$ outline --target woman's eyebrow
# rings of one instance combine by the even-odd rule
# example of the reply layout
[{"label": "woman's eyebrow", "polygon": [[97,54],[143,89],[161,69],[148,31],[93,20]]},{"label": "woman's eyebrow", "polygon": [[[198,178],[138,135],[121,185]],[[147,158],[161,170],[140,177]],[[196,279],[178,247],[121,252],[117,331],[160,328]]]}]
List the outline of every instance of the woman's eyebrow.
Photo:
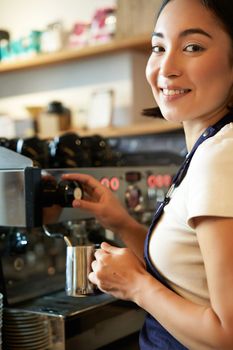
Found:
[{"label": "woman's eyebrow", "polygon": [[179,36],[182,37],[183,37],[194,34],[200,34],[212,39],[212,36],[207,32],[200,28],[189,28],[189,29],[182,31]]},{"label": "woman's eyebrow", "polygon": [[[194,34],[200,34],[212,39],[212,36],[207,32],[200,28],[190,28],[183,31],[179,34],[179,37],[185,37]],[[165,38],[164,37],[163,33],[159,32],[153,32],[152,34],[152,38],[153,37]]]}]

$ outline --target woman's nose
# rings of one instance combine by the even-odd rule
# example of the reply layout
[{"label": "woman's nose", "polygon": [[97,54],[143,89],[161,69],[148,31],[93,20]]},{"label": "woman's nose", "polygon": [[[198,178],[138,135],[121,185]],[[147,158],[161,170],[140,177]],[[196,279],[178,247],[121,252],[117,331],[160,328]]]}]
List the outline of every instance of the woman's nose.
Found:
[{"label": "woman's nose", "polygon": [[180,70],[181,65],[180,58],[178,54],[174,53],[170,53],[166,52],[161,58],[159,70],[159,75],[166,77],[176,77],[181,75],[181,68]]}]

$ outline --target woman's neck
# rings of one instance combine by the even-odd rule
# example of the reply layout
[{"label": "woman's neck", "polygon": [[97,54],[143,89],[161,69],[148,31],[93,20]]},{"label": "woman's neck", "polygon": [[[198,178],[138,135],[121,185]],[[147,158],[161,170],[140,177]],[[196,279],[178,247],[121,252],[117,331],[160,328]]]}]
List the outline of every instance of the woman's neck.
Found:
[{"label": "woman's neck", "polygon": [[188,152],[190,152],[194,145],[197,140],[201,135],[209,126],[213,125],[223,118],[228,112],[226,109],[225,111],[209,118],[200,118],[198,121],[197,119],[191,120],[183,121],[183,126],[185,134],[186,144]]}]

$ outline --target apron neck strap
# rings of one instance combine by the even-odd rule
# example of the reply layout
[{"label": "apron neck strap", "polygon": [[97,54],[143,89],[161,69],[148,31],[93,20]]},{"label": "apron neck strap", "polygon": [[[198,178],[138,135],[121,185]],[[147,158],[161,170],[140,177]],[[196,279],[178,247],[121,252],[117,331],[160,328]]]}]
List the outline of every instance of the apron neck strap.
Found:
[{"label": "apron neck strap", "polygon": [[197,149],[200,145],[202,143],[207,139],[213,136],[226,125],[233,121],[233,112],[230,112],[226,115],[216,123],[213,125],[208,127],[197,140],[192,149],[187,155],[185,160],[181,166],[177,174],[176,175],[173,180],[173,186],[174,188],[179,186],[186,174],[192,158]]}]

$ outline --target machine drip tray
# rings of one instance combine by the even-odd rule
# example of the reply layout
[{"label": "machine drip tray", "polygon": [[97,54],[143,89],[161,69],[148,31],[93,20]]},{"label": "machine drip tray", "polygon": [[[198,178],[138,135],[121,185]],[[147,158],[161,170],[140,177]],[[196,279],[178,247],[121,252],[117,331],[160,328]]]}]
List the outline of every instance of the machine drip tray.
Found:
[{"label": "machine drip tray", "polygon": [[92,296],[85,296],[75,297],[67,296],[63,290],[58,292],[54,293],[43,296],[30,301],[19,304],[19,308],[22,310],[40,313],[56,317],[60,316],[65,318],[68,317],[73,317],[91,310],[99,308],[105,305],[116,301],[116,299],[106,294],[102,293],[97,294]]},{"label": "machine drip tray", "polygon": [[134,304],[130,302],[121,301],[103,293],[99,293],[98,295],[82,297],[71,297],[66,295],[65,292],[56,292],[15,306],[7,309],[16,311],[27,314],[36,314],[47,321],[47,325],[50,329],[50,342],[51,346],[47,350],[73,350],[78,348],[80,350],[94,350],[135,333],[139,331],[144,321],[145,313]]}]

